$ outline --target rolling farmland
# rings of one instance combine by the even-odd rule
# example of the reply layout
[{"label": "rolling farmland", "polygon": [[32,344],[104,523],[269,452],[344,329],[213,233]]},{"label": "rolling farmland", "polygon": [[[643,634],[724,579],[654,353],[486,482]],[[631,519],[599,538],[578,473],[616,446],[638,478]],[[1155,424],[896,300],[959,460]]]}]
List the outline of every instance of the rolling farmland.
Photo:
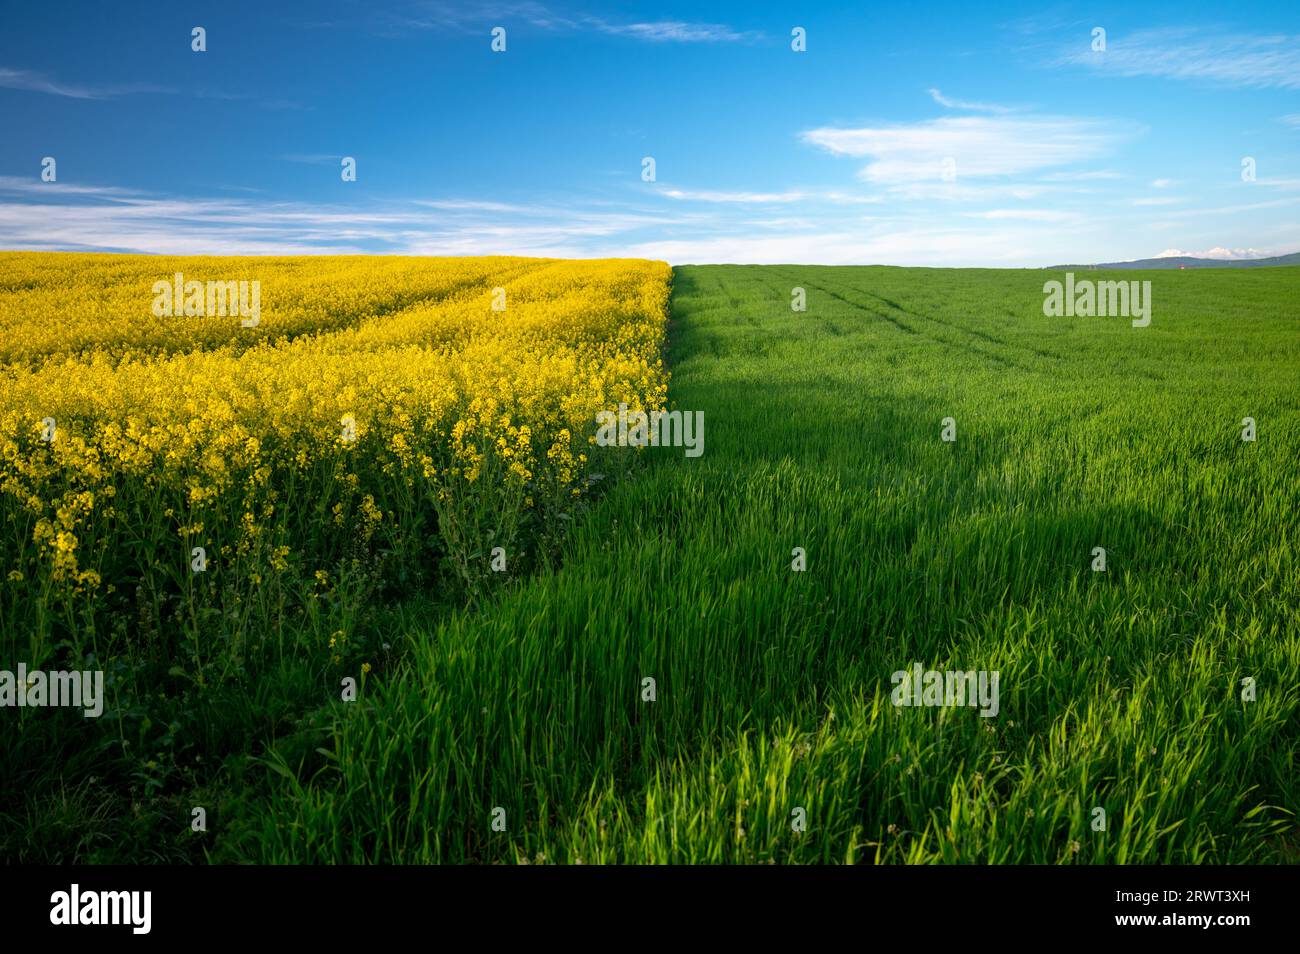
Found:
[{"label": "rolling farmland", "polygon": [[[4,846],[20,860],[340,862],[909,862],[1177,863],[1295,861],[1300,642],[1296,549],[1300,545],[1298,268],[1122,274],[1151,282],[1151,321],[1043,314],[1045,272],[802,266],[681,266],[670,277],[660,263],[589,264],[407,259],[384,303],[264,311],[253,345],[199,323],[184,338],[159,329],[142,356],[130,326],[112,341],[57,334],[6,337],[6,477],[13,483],[39,451],[41,418],[71,419],[72,434],[104,416],[37,406],[83,400],[119,383],[176,381],[168,362],[213,363],[212,380],[269,375],[240,421],[276,449],[269,475],[287,568],[274,588],[276,546],[250,551],[231,596],[197,591],[153,568],[125,530],[149,528],[153,488],[190,488],[183,478],[149,482],[167,459],[131,458],[137,508],[106,546],[131,556],[97,566],[98,588],[55,577],[59,556],[16,502],[6,504],[4,659],[96,660],[110,673],[105,717],[29,718],[0,765],[5,787],[26,794],[0,810],[37,836]],[[412,494],[453,466],[463,387],[515,395],[538,380],[537,361],[559,352],[568,361],[511,418],[592,456],[536,455],[560,489],[544,507],[498,458],[483,485],[515,491],[442,510]],[[428,474],[404,471],[382,414],[365,417],[361,446],[321,443],[307,420],[335,429],[343,404],[282,401],[291,373],[309,380],[318,354],[336,355],[327,383],[365,359],[405,384],[396,411],[426,408],[424,381],[450,362],[487,378],[446,376],[449,401],[403,430],[450,457]],[[698,458],[673,447],[596,447],[594,412],[619,404],[703,413],[705,443]],[[339,461],[365,447],[354,506],[370,494],[383,534],[299,539],[291,521],[330,502]],[[996,706],[895,704],[896,674],[913,671],[997,673]],[[503,498],[523,561],[506,574],[486,570]],[[28,282],[10,255],[0,313],[30,316]],[[109,579],[156,594],[116,629]],[[64,494],[89,493],[73,462],[54,458],[39,472]],[[231,508],[203,524],[239,528],[247,474],[212,506]],[[210,805],[210,830],[201,842],[184,826],[193,805]],[[463,286],[439,277],[440,262],[477,262]],[[292,437],[320,451],[294,480]],[[600,388],[583,389],[574,367],[606,369]],[[168,425],[141,404],[134,433]],[[339,678],[358,676],[355,700],[339,698]],[[183,568],[193,540],[181,533],[174,558]],[[494,287],[512,304],[493,319]],[[282,403],[283,418],[253,413]]]}]

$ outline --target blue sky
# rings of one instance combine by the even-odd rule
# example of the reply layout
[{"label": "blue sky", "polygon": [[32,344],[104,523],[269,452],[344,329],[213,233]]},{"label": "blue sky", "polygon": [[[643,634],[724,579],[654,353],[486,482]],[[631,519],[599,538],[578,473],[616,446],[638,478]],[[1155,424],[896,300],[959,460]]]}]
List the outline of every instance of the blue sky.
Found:
[{"label": "blue sky", "polygon": [[[933,3],[922,5],[507,2],[223,2],[10,4],[0,43],[0,248],[239,254],[344,252],[654,257],[673,262],[800,262],[1017,267],[1130,259],[1178,252],[1226,257],[1300,252],[1300,5],[1289,3],[1058,6]],[[340,178],[343,156],[356,158],[356,182]],[[194,26],[206,29],[206,53],[190,49]],[[806,52],[791,50],[793,28],[806,30]],[[505,28],[506,51],[493,53],[491,31]],[[56,159],[56,182],[40,178],[46,156]],[[655,159],[655,182],[642,181],[643,158]],[[1095,27],[1105,29],[1106,50],[1093,51]],[[1255,160],[1255,179],[1242,180],[1246,157]]]}]

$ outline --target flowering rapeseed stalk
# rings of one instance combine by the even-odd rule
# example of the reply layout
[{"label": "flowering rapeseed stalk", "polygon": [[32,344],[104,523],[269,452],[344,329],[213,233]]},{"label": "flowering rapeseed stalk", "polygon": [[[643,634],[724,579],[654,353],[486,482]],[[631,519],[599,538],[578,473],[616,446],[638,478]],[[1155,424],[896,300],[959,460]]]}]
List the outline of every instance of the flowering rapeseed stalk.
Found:
[{"label": "flowering rapeseed stalk", "polygon": [[[0,573],[4,616],[12,622],[35,593],[95,620],[109,589],[164,586],[195,595],[191,551],[203,547],[209,580],[239,589],[294,573],[309,581],[362,552],[417,574],[436,557],[471,584],[489,547],[511,544],[526,513],[561,506],[583,491],[595,411],[624,402],[634,408],[663,408],[668,378],[661,360],[670,272],[664,263],[631,260],[575,261],[498,258],[432,259],[375,257],[213,258],[5,253],[0,256]],[[155,317],[153,285],[178,273],[198,281],[258,281],[261,289],[260,321],[249,328],[235,316]]]}]

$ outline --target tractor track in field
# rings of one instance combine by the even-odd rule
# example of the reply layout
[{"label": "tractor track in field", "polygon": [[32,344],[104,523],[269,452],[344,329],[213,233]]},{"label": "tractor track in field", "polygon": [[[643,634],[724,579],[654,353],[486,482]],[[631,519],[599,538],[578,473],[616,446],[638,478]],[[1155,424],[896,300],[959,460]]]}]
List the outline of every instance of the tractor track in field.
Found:
[{"label": "tractor track in field", "polygon": [[974,336],[993,344],[1010,349],[1024,351],[1046,359],[1059,360],[1060,356],[1054,353],[1029,346],[1016,344],[977,329],[971,328],[908,309],[896,302],[865,289],[853,287],[853,290],[873,297],[908,316],[934,322]]},{"label": "tractor track in field", "polygon": [[781,272],[799,285],[813,288],[845,304],[854,309],[883,319],[904,333],[924,337],[919,330],[878,309],[846,297],[837,290],[812,282],[801,276],[797,277],[791,275],[787,272]]},{"label": "tractor track in field", "polygon": [[[955,341],[933,334],[926,334],[869,304],[846,297],[834,290],[803,279],[803,285],[816,289],[849,306],[870,315],[884,319],[905,333],[919,336],[946,346],[981,356],[995,364],[1032,373],[1039,370],[977,345]],[[958,331],[969,331],[960,326],[898,308],[912,318],[926,321]],[[871,295],[883,303],[888,305],[887,300]],[[856,288],[852,291],[862,292]]]},{"label": "tractor track in field", "polygon": [[[1052,361],[1059,361],[1061,356],[1053,352],[1026,345],[1017,344],[983,331],[907,308],[895,301],[864,288],[850,285],[846,287],[855,292],[866,295],[901,313],[909,318],[932,322],[974,337],[993,345],[1013,351],[1017,351]],[[861,308],[862,304],[853,302],[838,294],[834,294],[823,288],[838,299]],[[1026,370],[1035,370],[1004,358],[1003,362]]]},{"label": "tractor track in field", "polygon": [[[809,315],[804,312],[801,320],[811,318],[817,321],[832,334],[837,337],[843,336],[846,332],[831,318],[824,315],[815,314]],[[779,287],[773,285],[765,278],[760,278],[759,283],[773,293],[774,300],[783,300],[787,292]]]}]

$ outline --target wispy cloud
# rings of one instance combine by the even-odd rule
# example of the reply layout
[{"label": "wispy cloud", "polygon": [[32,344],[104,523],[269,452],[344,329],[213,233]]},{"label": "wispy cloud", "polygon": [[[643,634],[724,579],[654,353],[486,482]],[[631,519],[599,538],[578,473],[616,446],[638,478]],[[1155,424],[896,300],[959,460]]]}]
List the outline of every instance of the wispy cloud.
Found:
[{"label": "wispy cloud", "polygon": [[314,154],[286,154],[279,157],[281,160],[294,163],[318,165],[338,164],[342,158],[342,154]]},{"label": "wispy cloud", "polygon": [[1128,124],[1062,117],[959,117],[877,127],[845,128],[824,127],[802,133],[802,140],[838,156],[871,159],[858,175],[866,181],[890,187],[941,180],[946,170],[955,173],[956,179],[1022,176],[1052,167],[1090,160],[1109,151],[1117,141],[1138,131]]},{"label": "wispy cloud", "polygon": [[568,204],[515,205],[461,198],[394,200],[357,206],[260,200],[249,198],[197,198],[149,195],[111,187],[73,186],[0,176],[0,248],[90,250],[170,254],[295,254],[385,253],[422,255],[513,254],[581,257],[590,254],[596,241],[616,247],[641,230],[685,226],[692,216],[642,210],[626,206],[606,208]]},{"label": "wispy cloud", "polygon": [[101,186],[61,182],[45,182],[38,179],[10,176],[0,176],[0,194],[7,193],[17,195],[42,195],[46,197],[69,196],[109,199],[116,199],[142,194],[135,190],[113,186]]},{"label": "wispy cloud", "polygon": [[263,108],[275,110],[300,109],[302,104],[283,98],[265,98],[259,95],[228,92],[206,88],[183,90],[176,87],[147,83],[109,84],[87,84],[66,82],[35,71],[0,67],[0,87],[79,100],[100,101],[135,95],[185,96],[202,99],[236,102],[251,102]]},{"label": "wispy cloud", "polygon": [[[228,102],[250,102],[262,108],[274,110],[294,110],[303,108],[302,104],[296,101],[278,97],[266,98],[259,95],[240,93],[233,93],[220,90],[204,89],[196,89],[185,94],[200,99],[209,99]],[[160,90],[160,92],[180,92],[176,90]]]},{"label": "wispy cloud", "polygon": [[1078,181],[1090,181],[1119,180],[1124,178],[1124,174],[1114,170],[1086,170],[1082,171],[1054,172],[1041,176],[1041,180],[1050,182],[1063,181],[1073,182]]},{"label": "wispy cloud", "polygon": [[1213,216],[1223,216],[1230,215],[1239,217],[1242,213],[1281,208],[1300,204],[1300,196],[1245,203],[1240,203],[1227,206],[1203,207],[1173,211],[1163,214],[1169,218],[1203,218]]},{"label": "wispy cloud", "polygon": [[710,43],[742,41],[756,37],[757,35],[738,31],[722,24],[696,23],[676,21],[663,21],[621,24],[613,23],[597,18],[585,18],[583,22],[606,34],[630,37],[655,42]]},{"label": "wispy cloud", "polygon": [[794,202],[808,197],[806,193],[794,191],[776,193],[756,192],[694,191],[677,189],[664,189],[662,194],[674,199],[715,203],[765,204]]},{"label": "wispy cloud", "polygon": [[1094,52],[1082,41],[1060,56],[1059,62],[1087,67],[1099,73],[1121,77],[1157,77],[1184,80],[1196,80],[1237,87],[1300,89],[1300,37],[1284,35],[1255,35],[1179,28],[1141,31],[1126,35],[1109,33],[1106,51]]},{"label": "wispy cloud", "polygon": [[936,200],[947,202],[976,203],[981,202],[1027,201],[1039,199],[1060,189],[1041,184],[997,183],[976,179],[948,182],[940,181],[917,181],[888,186],[887,193],[891,200],[912,201]]},{"label": "wispy cloud", "polygon": [[1060,222],[1073,220],[1078,218],[1078,214],[1060,210],[1040,209],[995,209],[978,212],[964,213],[968,217],[990,220],[1020,220],[1027,221]]},{"label": "wispy cloud", "polygon": [[515,213],[532,211],[529,207],[513,204],[490,201],[458,199],[449,199],[445,200],[413,200],[413,204],[417,206],[455,212],[478,212]]},{"label": "wispy cloud", "polygon": [[[879,215],[867,216],[849,200],[877,198],[810,189],[725,194],[682,189],[640,190],[621,204],[605,198],[509,201],[454,195],[373,201],[360,205],[289,202],[257,197],[200,198],[143,194],[113,187],[71,186],[0,177],[0,248],[232,255],[359,254],[462,255],[507,254],[566,257],[627,256],[662,258],[673,262],[874,263],[905,265],[1015,267],[1075,260],[1081,243],[1111,252],[1099,261],[1141,256],[1140,238],[1116,247],[1111,231],[1093,205],[976,208],[942,219],[881,204]],[[1196,212],[1185,233],[1193,239],[1205,213],[1191,209],[1161,214],[1170,219]],[[1300,197],[1241,207],[1245,210],[1298,203]],[[737,197],[782,197],[782,203],[734,201]],[[1288,240],[1281,232],[1269,242]]]},{"label": "wispy cloud", "polygon": [[1279,253],[1251,248],[1235,248],[1216,247],[1201,251],[1186,251],[1178,249],[1167,249],[1158,254],[1154,258],[1179,257],[1187,257],[1226,260],[1246,260],[1271,257]]},{"label": "wispy cloud", "polygon": [[148,93],[174,93],[172,88],[146,84],[104,85],[90,85],[67,83],[49,77],[41,73],[26,70],[0,67],[0,87],[40,93],[68,98],[91,100],[108,99],[124,95]]},{"label": "wispy cloud", "polygon": [[[426,0],[379,13],[367,21],[368,28],[387,34],[397,35],[410,30],[447,29],[463,32],[482,32],[499,25],[509,30],[512,26],[521,25],[552,32],[594,32],[658,43],[715,43],[740,42],[758,39],[762,34],[737,30],[725,24],[671,20],[623,22],[584,13],[563,13],[531,0],[520,2],[466,2],[448,3],[441,0]],[[316,26],[352,27],[349,23],[334,22],[312,24]]]},{"label": "wispy cloud", "polygon": [[763,235],[700,237],[651,241],[631,247],[626,254],[683,263],[723,262],[765,264],[855,264],[1016,266],[1040,257],[1046,265],[1051,255],[1066,256],[1063,242],[1053,251],[1039,228],[1025,229],[1003,225],[962,228],[925,227],[909,228],[888,224],[872,231],[831,226],[812,232],[793,234],[785,230]]},{"label": "wispy cloud", "polygon": [[938,104],[947,108],[971,111],[986,112],[1001,114],[1014,111],[1009,107],[993,104],[973,102],[954,99],[944,96],[937,88],[930,88],[928,91],[932,99]]},{"label": "wispy cloud", "polygon": [[777,192],[716,191],[704,190],[686,190],[672,188],[662,190],[661,194],[676,200],[711,203],[738,204],[773,204],[814,201],[847,204],[875,204],[884,201],[884,197],[879,195],[858,195],[834,191],[814,191],[792,190]]}]

